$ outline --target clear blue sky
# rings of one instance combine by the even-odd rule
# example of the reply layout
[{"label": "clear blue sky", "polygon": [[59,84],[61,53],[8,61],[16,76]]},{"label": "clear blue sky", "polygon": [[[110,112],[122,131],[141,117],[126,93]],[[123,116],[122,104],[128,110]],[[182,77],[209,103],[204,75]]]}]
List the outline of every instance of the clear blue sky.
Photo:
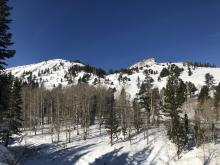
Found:
[{"label": "clear blue sky", "polygon": [[16,56],[8,61],[9,66],[14,66],[32,63],[45,59],[60,58],[73,60],[78,59],[85,63],[101,67],[107,70],[111,68],[115,69],[128,66],[139,60],[150,57],[155,57],[159,62],[166,61],[200,61],[213,63],[220,65],[220,0],[133,0],[10,0],[10,5],[13,6],[12,15],[13,22],[11,25],[11,30],[15,44],[14,47],[17,52]]}]

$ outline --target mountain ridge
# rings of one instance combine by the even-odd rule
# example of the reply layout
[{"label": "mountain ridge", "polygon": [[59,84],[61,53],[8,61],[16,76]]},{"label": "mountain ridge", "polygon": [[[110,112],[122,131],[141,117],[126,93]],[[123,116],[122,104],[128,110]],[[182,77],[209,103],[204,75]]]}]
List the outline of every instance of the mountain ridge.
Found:
[{"label": "mountain ridge", "polygon": [[[212,74],[214,76],[216,84],[220,82],[220,68],[206,67],[196,67],[191,64],[190,65],[185,62],[170,63],[157,63],[153,57],[149,59],[144,59],[134,64],[127,68],[111,73],[105,73],[104,71],[90,65],[79,62],[60,59],[53,59],[44,61],[37,63],[15,67],[10,68],[6,69],[6,72],[11,73],[16,77],[21,78],[25,82],[32,81],[48,89],[51,89],[60,85],[64,87],[71,85],[75,85],[79,83],[87,83],[94,86],[103,86],[108,88],[112,88],[116,90],[116,95],[119,94],[122,88],[125,88],[129,95],[132,100],[135,96],[139,89],[138,83],[140,84],[144,81],[146,72],[148,72],[154,81],[154,87],[161,89],[166,86],[167,76],[163,77],[160,76],[163,69],[168,68],[173,64],[183,69],[180,76],[185,82],[188,81],[194,83],[199,90],[203,84],[204,85],[205,78],[205,74],[208,73]],[[189,75],[189,67],[192,72],[192,75]]]}]

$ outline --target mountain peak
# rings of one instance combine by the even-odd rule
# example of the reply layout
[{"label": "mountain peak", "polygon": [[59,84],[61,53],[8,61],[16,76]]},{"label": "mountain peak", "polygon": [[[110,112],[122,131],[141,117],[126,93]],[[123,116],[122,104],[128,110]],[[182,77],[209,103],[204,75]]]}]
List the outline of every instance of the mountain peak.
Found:
[{"label": "mountain peak", "polygon": [[136,63],[129,68],[131,69],[137,67],[139,67],[137,68],[143,67],[147,65],[150,66],[156,64],[155,58],[146,58],[148,59],[144,59]]}]

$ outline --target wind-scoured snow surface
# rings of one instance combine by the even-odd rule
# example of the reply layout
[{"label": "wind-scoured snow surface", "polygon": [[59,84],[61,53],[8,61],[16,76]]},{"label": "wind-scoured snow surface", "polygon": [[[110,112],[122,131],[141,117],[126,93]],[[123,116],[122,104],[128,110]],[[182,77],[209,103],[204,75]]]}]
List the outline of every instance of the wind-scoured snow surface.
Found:
[{"label": "wind-scoured snow surface", "polygon": [[[152,70],[156,73],[150,75],[154,80],[154,86],[160,89],[166,86],[167,81],[167,77],[162,78],[159,82],[158,78],[162,69],[164,68],[168,68],[169,65],[174,64],[181,68],[185,69],[181,74],[180,78],[184,81],[189,81],[195,84],[195,85],[199,90],[205,83],[205,74],[208,73],[212,74],[214,76],[216,85],[220,82],[220,68],[197,67],[195,68],[191,67],[192,73],[193,73],[190,77],[188,74],[188,67],[183,62],[173,63],[158,63],[152,58],[150,59],[146,59],[139,62],[128,68],[132,69],[136,68],[130,75],[122,73],[118,73],[107,75],[102,78],[92,73],[86,73],[83,71],[78,72],[73,78],[73,84],[77,84],[79,79],[83,77],[84,74],[89,74],[90,76],[89,81],[88,79],[88,84],[93,85],[95,80],[95,79],[99,79],[99,84],[96,84],[96,86],[103,86],[108,87],[115,88],[118,94],[121,90],[123,86],[124,87],[132,100],[135,96],[138,91],[137,83],[138,85],[138,76],[141,84],[145,78],[144,70]],[[22,66],[7,69],[6,72],[11,72],[14,76],[22,78],[25,82],[28,78],[29,74],[25,74],[25,72],[32,72],[32,77],[34,77],[34,81],[47,88],[51,89],[55,86],[57,87],[59,84],[63,86],[72,85],[68,83],[67,79],[65,76],[68,72],[69,68],[74,65],[84,66],[84,64],[69,61],[60,59],[55,59],[53,60],[44,61],[39,63]],[[122,78],[128,78],[123,81],[119,81],[119,76],[122,76]],[[46,70],[49,70],[49,73],[42,73]]]},{"label": "wind-scoured snow surface", "polygon": [[[187,165],[191,164],[196,165],[200,165],[207,164],[214,165],[219,162],[220,145],[207,144],[199,148],[193,148],[189,151],[183,151],[180,159],[177,158],[176,153],[176,146],[168,140],[164,126],[149,129],[149,140],[144,139],[144,133],[132,134],[131,141],[123,139],[123,136],[119,136],[118,141],[111,147],[109,136],[103,129],[100,134],[98,125],[96,126],[91,126],[88,135],[87,140],[83,140],[83,132],[78,136],[75,131],[71,132],[71,143],[66,143],[66,133],[61,133],[60,138],[61,142],[51,144],[51,137],[45,128],[43,136],[40,130],[35,136],[33,132],[25,132],[26,135],[21,143],[16,143],[10,147],[13,148],[17,148],[16,152],[20,160],[20,164],[29,165],[46,165],[44,164],[53,165],[99,165],[164,165],[168,164],[175,165]],[[56,133],[52,139],[56,141]]]}]

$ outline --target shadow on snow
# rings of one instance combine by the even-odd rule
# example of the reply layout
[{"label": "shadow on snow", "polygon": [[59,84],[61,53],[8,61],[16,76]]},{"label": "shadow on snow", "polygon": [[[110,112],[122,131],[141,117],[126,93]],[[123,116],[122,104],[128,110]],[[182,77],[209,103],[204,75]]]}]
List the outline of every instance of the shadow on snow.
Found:
[{"label": "shadow on snow", "polygon": [[90,165],[115,165],[138,164],[144,163],[147,160],[153,149],[153,147],[151,146],[149,146],[131,156],[129,156],[129,153],[126,153],[120,154],[120,150],[121,151],[123,147],[119,148],[120,149],[115,149],[114,151],[107,153],[101,157],[96,159],[95,162]]},{"label": "shadow on snow", "polygon": [[37,146],[27,146],[23,148],[12,148],[12,150],[14,150],[16,152],[20,151],[23,152],[23,155],[21,159],[18,157],[20,163],[26,165],[24,164],[30,165],[28,164],[35,165],[44,165],[46,164],[51,165],[49,164],[57,165],[61,165],[59,164],[66,165],[70,165],[74,164],[83,156],[90,152],[90,149],[95,145],[93,144],[81,146],[77,146],[66,148],[61,147],[57,147],[53,145],[45,144]]}]

